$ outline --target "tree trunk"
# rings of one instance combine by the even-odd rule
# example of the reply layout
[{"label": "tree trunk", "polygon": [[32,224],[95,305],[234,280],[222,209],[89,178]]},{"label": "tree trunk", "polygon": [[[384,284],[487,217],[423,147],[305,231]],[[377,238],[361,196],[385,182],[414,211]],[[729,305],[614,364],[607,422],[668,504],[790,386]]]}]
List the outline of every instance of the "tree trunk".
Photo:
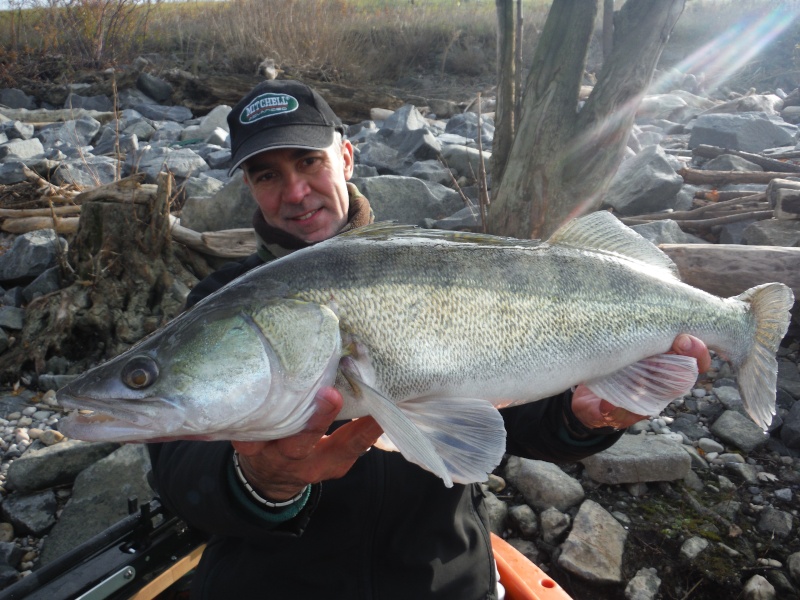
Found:
[{"label": "tree trunk", "polygon": [[613,48],[613,30],[614,8],[614,0],[604,0],[603,7],[602,45],[603,55],[604,62],[609,59]]},{"label": "tree trunk", "polygon": [[503,173],[514,135],[515,120],[516,90],[515,40],[516,36],[514,9],[514,0],[496,0],[496,6],[498,23],[497,44],[497,59],[499,78],[497,89],[497,102],[495,118],[495,138],[498,142],[493,145],[491,171],[494,179],[499,181]]},{"label": "tree trunk", "polygon": [[170,242],[168,200],[171,195],[168,175],[162,173],[157,193],[147,195],[147,202],[122,202],[114,198],[99,198],[83,204],[77,232],[72,240],[67,258],[63,256],[64,277],[74,280],[71,284],[51,294],[32,300],[27,307],[24,327],[15,343],[0,358],[0,378],[6,382],[14,382],[22,372],[46,373],[48,359],[62,356],[73,363],[72,372],[79,372],[100,361],[113,357],[179,313],[184,301],[183,293],[199,279],[183,265],[185,247]]},{"label": "tree trunk", "polygon": [[645,93],[660,54],[686,0],[629,0],[617,14],[612,53],[599,75],[597,85],[579,113],[576,109],[588,47],[598,9],[598,0],[554,0],[535,54],[524,97],[522,114],[505,170],[489,212],[489,232],[523,238],[546,237],[567,220],[598,208],[623,155],[640,97]]}]

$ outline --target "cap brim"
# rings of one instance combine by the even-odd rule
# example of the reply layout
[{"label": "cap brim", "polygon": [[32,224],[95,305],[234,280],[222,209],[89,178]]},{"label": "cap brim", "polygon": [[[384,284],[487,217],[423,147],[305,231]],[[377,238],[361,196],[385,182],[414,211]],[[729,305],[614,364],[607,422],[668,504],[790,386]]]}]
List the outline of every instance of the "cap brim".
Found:
[{"label": "cap brim", "polygon": [[239,146],[232,158],[233,163],[228,172],[229,176],[247,160],[256,155],[268,150],[283,148],[322,149],[329,148],[333,144],[335,128],[330,126],[316,125],[289,125],[282,127],[271,128],[267,131],[262,130],[257,132]]}]

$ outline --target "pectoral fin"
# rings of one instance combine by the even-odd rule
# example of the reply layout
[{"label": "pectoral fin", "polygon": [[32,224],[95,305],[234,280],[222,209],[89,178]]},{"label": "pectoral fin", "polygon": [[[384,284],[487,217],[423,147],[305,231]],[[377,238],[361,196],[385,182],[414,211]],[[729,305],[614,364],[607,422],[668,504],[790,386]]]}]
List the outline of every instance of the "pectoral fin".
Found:
[{"label": "pectoral fin", "polygon": [[[399,450],[405,458],[440,477],[447,487],[452,487],[453,482],[464,484],[485,481],[488,475],[500,462],[505,450],[505,431],[502,416],[488,401],[468,398],[444,398],[426,397],[402,402],[398,405],[359,379],[356,370],[348,368],[347,361],[343,361],[342,370],[363,409],[374,417],[384,430],[379,448]],[[382,438],[388,438],[388,445]]]},{"label": "pectoral fin", "polygon": [[647,358],[626,367],[606,377],[586,382],[585,385],[594,393],[612,404],[637,414],[656,416],[672,401],[691,391],[698,375],[697,363],[694,358],[672,354],[662,354]]}]

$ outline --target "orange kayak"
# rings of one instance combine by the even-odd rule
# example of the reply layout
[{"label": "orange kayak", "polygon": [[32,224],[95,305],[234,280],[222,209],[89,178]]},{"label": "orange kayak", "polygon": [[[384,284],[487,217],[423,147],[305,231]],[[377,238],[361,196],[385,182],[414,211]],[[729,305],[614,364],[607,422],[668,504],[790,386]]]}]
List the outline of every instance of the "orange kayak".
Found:
[{"label": "orange kayak", "polygon": [[506,590],[506,600],[572,600],[571,596],[534,563],[500,537],[492,533],[491,537],[493,550],[500,575],[500,582]]}]

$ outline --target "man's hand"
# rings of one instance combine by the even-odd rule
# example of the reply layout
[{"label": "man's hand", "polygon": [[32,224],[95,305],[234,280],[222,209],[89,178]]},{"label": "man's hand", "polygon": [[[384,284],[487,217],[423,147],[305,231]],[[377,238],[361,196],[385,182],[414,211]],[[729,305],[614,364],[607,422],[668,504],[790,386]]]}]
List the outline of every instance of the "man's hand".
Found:
[{"label": "man's hand", "polygon": [[[606,427],[613,427],[617,429],[624,429],[648,417],[639,415],[613,405],[605,400],[598,397],[583,385],[578,385],[572,397],[572,411],[581,423],[590,429]],[[675,339],[670,353],[692,357],[697,360],[699,373],[705,372],[710,368],[711,358],[706,345],[699,339],[682,333]]]},{"label": "man's hand", "polygon": [[324,435],[342,408],[343,399],[340,393],[332,387],[322,387],[314,398],[318,408],[304,430],[296,435],[278,440],[262,442],[233,441],[232,445],[239,454],[240,466],[246,478],[259,494],[272,501],[285,501],[297,495],[309,484],[344,476],[358,458],[366,452],[384,432],[372,417],[364,417],[341,426],[329,436]]}]

